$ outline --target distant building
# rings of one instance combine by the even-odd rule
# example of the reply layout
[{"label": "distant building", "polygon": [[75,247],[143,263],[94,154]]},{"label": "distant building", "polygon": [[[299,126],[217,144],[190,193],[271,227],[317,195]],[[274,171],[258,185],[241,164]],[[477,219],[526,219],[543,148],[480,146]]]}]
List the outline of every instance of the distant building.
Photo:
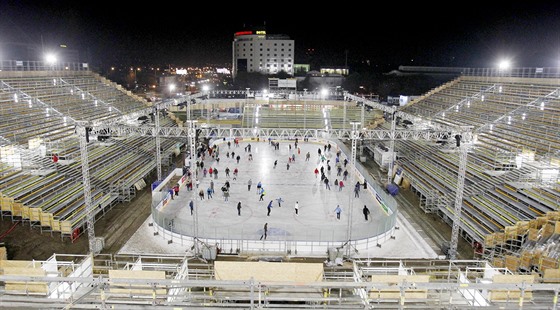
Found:
[{"label": "distant building", "polygon": [[322,67],[320,70],[321,74],[327,75],[331,74],[332,75],[337,75],[348,76],[349,74],[349,69],[346,67]]},{"label": "distant building", "polygon": [[266,33],[265,29],[249,30],[235,32],[232,46],[233,52],[233,62],[232,68],[233,78],[235,78],[239,72],[259,72],[265,74],[275,74],[284,71],[290,75],[294,75],[294,53],[295,47],[294,40],[292,40],[286,35],[279,34],[275,35]]},{"label": "distant building", "polygon": [[310,65],[308,64],[294,64],[294,75],[299,76],[305,76],[310,70]]},{"label": "distant building", "polygon": [[323,89],[332,89],[337,87],[341,87],[345,79],[345,76],[338,74],[324,74],[319,71],[313,70],[307,72],[306,76],[297,76],[298,85],[304,85],[298,88],[304,87],[311,91]]}]

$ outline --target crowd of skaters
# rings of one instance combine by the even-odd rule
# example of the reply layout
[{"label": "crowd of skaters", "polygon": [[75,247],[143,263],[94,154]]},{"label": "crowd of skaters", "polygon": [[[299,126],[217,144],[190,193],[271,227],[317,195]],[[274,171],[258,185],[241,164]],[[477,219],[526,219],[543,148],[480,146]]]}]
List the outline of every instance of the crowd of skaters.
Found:
[{"label": "crowd of skaters", "polygon": [[[209,179],[209,185],[206,190],[200,189],[199,194],[200,200],[204,200],[206,191],[206,199],[214,199],[215,194],[214,187],[214,180],[219,181],[219,172],[225,164],[224,175],[225,180],[221,189],[224,202],[228,204],[231,190],[230,179],[235,182],[240,172],[237,166],[244,157],[249,161],[253,161],[252,147],[251,142],[245,144],[243,152],[239,150],[240,142],[239,137],[226,142],[224,137],[224,143],[217,143],[210,147],[204,145],[198,150],[195,171],[197,177],[196,186],[198,190],[200,180]],[[342,159],[341,151],[337,150],[333,160],[332,144],[326,144],[318,148],[317,155],[317,165],[313,172],[318,179],[325,184],[325,190],[331,190],[332,166],[336,168],[333,185],[340,191],[344,190],[349,173],[347,168],[348,162],[347,158]],[[311,158],[311,153],[307,152],[302,156],[297,137],[294,141],[287,142],[288,154],[286,161],[286,170],[290,170],[290,164],[303,159],[308,163]],[[258,181],[256,185],[256,191],[258,199],[256,203],[251,202],[249,195],[246,202],[238,201],[237,206],[232,212],[242,217],[242,205],[249,204],[255,204],[259,205],[265,203],[266,190],[262,182]],[[282,208],[283,197],[276,197],[268,200],[265,208],[266,216],[270,217],[274,206],[273,200],[276,199],[278,208]],[[268,144],[276,151],[280,150],[280,142],[268,138]],[[295,217],[300,215],[300,206],[299,201],[295,201],[293,211]],[[333,212],[339,221],[342,211],[342,206],[338,205]],[[248,191],[250,192],[254,181],[250,177],[246,183]],[[358,181],[354,189],[356,197],[359,197],[360,184]],[[278,158],[274,160],[273,169],[277,166],[279,160],[284,160],[279,156],[285,156],[277,153]],[[220,148],[226,148],[225,161],[220,162],[220,157],[223,152]],[[364,204],[364,215],[367,222],[369,210]],[[193,204],[192,199],[189,203],[191,215],[193,210]],[[192,180],[186,189],[192,190]],[[230,173],[232,170],[229,166],[233,166],[233,179]],[[188,180],[192,178],[189,171]],[[205,160],[209,166],[205,167]]]}]

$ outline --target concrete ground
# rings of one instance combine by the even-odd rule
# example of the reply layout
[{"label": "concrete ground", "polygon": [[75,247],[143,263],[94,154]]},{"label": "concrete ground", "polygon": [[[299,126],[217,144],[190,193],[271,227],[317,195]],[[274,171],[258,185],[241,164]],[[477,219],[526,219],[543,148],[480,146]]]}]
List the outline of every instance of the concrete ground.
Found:
[{"label": "concrete ground", "polygon": [[[373,238],[389,231],[391,236],[384,235],[381,239],[376,239],[366,251],[361,251],[360,256],[406,258],[434,258],[438,256],[401,214],[397,214],[396,229],[390,220],[390,216],[380,205],[370,187],[366,190],[361,187],[358,198],[354,192],[354,185],[360,177],[354,178],[348,162],[349,174],[342,189],[334,185],[334,180],[343,180],[343,175],[337,175],[336,160],[336,145],[325,151],[324,144],[316,142],[300,142],[297,149],[292,141],[280,141],[278,150],[267,141],[242,141],[238,146],[219,143],[219,162],[207,155],[204,161],[204,168],[219,168],[218,178],[201,175],[198,190],[189,191],[183,186],[178,195],[159,211],[157,222],[180,235],[196,235],[200,237],[219,240],[228,239],[260,240],[264,233],[264,225],[267,224],[267,241],[305,241],[342,242],[349,239],[362,239]],[[138,231],[121,249],[119,253],[130,253],[174,254],[183,253],[191,247],[190,242],[169,242],[173,237],[164,233],[155,234],[154,221],[150,216]],[[314,169],[325,168],[325,174],[330,182],[330,191],[321,180],[320,175],[314,175]],[[220,189],[227,180],[230,184],[230,197],[226,200]],[[265,191],[265,195],[261,201],[256,186],[260,181]],[[215,191],[212,198],[208,198],[207,190],[213,180]],[[367,222],[362,211],[365,204],[370,211]],[[335,209],[338,205],[343,209],[339,220],[336,215]],[[192,216],[188,206],[191,200],[195,203]],[[272,200],[272,207],[268,216],[267,206]],[[295,202],[299,203],[299,213],[295,213]],[[233,172],[236,168],[240,171],[235,179]],[[230,177],[226,176],[225,169],[230,168]],[[198,194],[202,188],[204,195],[202,200]],[[340,161],[344,161],[347,155],[341,154]],[[241,202],[240,216],[236,207]],[[248,189],[248,180],[252,180],[252,187]],[[320,148],[325,160],[317,153]],[[296,159],[292,162],[287,159],[292,156]],[[278,198],[282,199],[281,206],[278,205]],[[250,143],[251,152],[246,149]],[[239,164],[236,159],[238,154],[240,158]],[[332,167],[329,173],[328,164]]]}]

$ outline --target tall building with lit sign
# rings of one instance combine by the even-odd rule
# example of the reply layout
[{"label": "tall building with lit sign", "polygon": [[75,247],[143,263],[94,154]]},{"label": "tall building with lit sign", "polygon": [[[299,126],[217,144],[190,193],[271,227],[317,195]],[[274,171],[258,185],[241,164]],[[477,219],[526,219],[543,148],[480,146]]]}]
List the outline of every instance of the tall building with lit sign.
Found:
[{"label": "tall building with lit sign", "polygon": [[279,72],[284,71],[290,75],[294,75],[294,53],[295,47],[294,40],[291,40],[287,35],[277,34],[267,34],[265,29],[255,29],[235,32],[232,47],[233,63],[233,78],[235,78],[239,72],[259,72],[265,74],[275,74]]}]

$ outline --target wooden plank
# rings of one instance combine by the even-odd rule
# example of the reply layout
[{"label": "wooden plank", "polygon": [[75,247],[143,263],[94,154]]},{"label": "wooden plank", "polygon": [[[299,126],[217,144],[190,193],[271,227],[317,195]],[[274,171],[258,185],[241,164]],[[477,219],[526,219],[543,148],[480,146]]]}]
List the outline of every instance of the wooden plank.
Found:
[{"label": "wooden plank", "polygon": [[12,211],[12,207],[13,199],[9,197],[5,196],[3,196],[1,200],[0,210],[3,211],[13,212]]},{"label": "wooden plank", "polygon": [[18,202],[14,202],[11,204],[12,214],[13,216],[17,216],[22,217],[22,210],[23,204]]},{"label": "wooden plank", "polygon": [[513,272],[517,272],[519,268],[520,262],[519,257],[518,257],[511,255],[506,255],[505,258],[505,265],[509,270]]},{"label": "wooden plank", "polygon": [[0,261],[7,260],[7,251],[6,247],[0,247]]},{"label": "wooden plank", "polygon": [[61,233],[66,234],[72,234],[73,232],[72,225],[70,221],[60,221],[60,229]]},{"label": "wooden plank", "polygon": [[505,263],[504,258],[500,257],[494,257],[493,260],[493,266],[496,268],[503,268],[505,267]]},{"label": "wooden plank", "polygon": [[23,219],[30,219],[30,210],[29,210],[30,208],[22,203],[21,206],[22,211],[22,215],[21,215]]},{"label": "wooden plank", "polygon": [[519,235],[523,235],[526,234],[529,228],[529,221],[520,221],[516,223],[517,228],[517,232]]},{"label": "wooden plank", "polygon": [[551,269],[555,269],[559,268],[559,259],[546,256],[547,255],[542,255],[539,263],[540,270]]},{"label": "wooden plank", "polygon": [[517,226],[505,226],[504,229],[505,239],[508,240],[513,240],[517,239],[517,234],[518,236],[517,230],[518,232]]},{"label": "wooden plank", "polygon": [[553,221],[557,221],[560,220],[560,211],[549,211],[551,212],[547,212],[546,216],[549,220]]},{"label": "wooden plank", "polygon": [[[131,295],[151,295],[154,293],[158,295],[164,295],[168,291],[164,288],[152,288],[148,283],[152,280],[161,280],[166,279],[165,271],[139,270],[109,270],[110,286],[110,293],[121,293]],[[129,284],[117,281],[120,279],[144,279],[146,284]],[[115,287],[117,286],[124,286],[122,287]]]},{"label": "wooden plank", "polygon": [[[489,290],[489,301],[518,301],[521,296],[521,291],[518,289],[511,290]],[[535,279],[535,275],[493,275],[493,283],[516,283],[518,284],[523,282],[529,284],[534,283]],[[524,291],[524,300],[529,301],[533,299],[532,290],[529,289]]]},{"label": "wooden plank", "polygon": [[319,263],[293,263],[271,262],[243,262],[221,261],[214,262],[215,278],[218,280],[246,280],[252,277],[257,281],[311,282],[315,282],[322,281],[323,277],[323,264]]},{"label": "wooden plank", "polygon": [[487,247],[492,247],[496,244],[494,238],[494,234],[489,234],[484,237],[484,246]]},{"label": "wooden plank", "polygon": [[530,228],[529,231],[528,235],[528,239],[532,241],[538,241],[539,237],[539,230],[535,228]]},{"label": "wooden plank", "polygon": [[[385,285],[394,285],[395,289],[383,289],[371,290],[369,293],[369,297],[373,299],[397,299],[401,298],[401,292],[398,285],[404,282],[409,283],[428,283],[430,276],[428,275],[371,275],[371,282],[378,283]],[[409,299],[426,299],[429,291],[426,289],[406,289],[404,292],[404,298]]]},{"label": "wooden plank", "polygon": [[40,225],[44,227],[52,227],[53,225],[53,217],[52,213],[45,212],[41,212],[40,217]]},{"label": "wooden plank", "polygon": [[544,272],[543,279],[543,283],[560,283],[560,269],[545,269]]},{"label": "wooden plank", "polygon": [[[12,293],[33,294],[39,294],[43,295],[48,293],[48,287],[46,282],[35,282],[13,281],[5,281],[5,288],[6,292]],[[10,267],[4,267],[3,270],[4,275],[19,276],[33,276],[46,277],[46,271],[41,268]]]},{"label": "wooden plank", "polygon": [[35,208],[31,207],[29,209],[29,217],[30,221],[35,222],[40,222],[41,215],[41,211],[43,211],[39,208]]},{"label": "wooden plank", "polygon": [[61,227],[60,222],[59,220],[53,218],[52,223],[52,229],[53,231],[57,231],[59,232],[61,231]]}]

